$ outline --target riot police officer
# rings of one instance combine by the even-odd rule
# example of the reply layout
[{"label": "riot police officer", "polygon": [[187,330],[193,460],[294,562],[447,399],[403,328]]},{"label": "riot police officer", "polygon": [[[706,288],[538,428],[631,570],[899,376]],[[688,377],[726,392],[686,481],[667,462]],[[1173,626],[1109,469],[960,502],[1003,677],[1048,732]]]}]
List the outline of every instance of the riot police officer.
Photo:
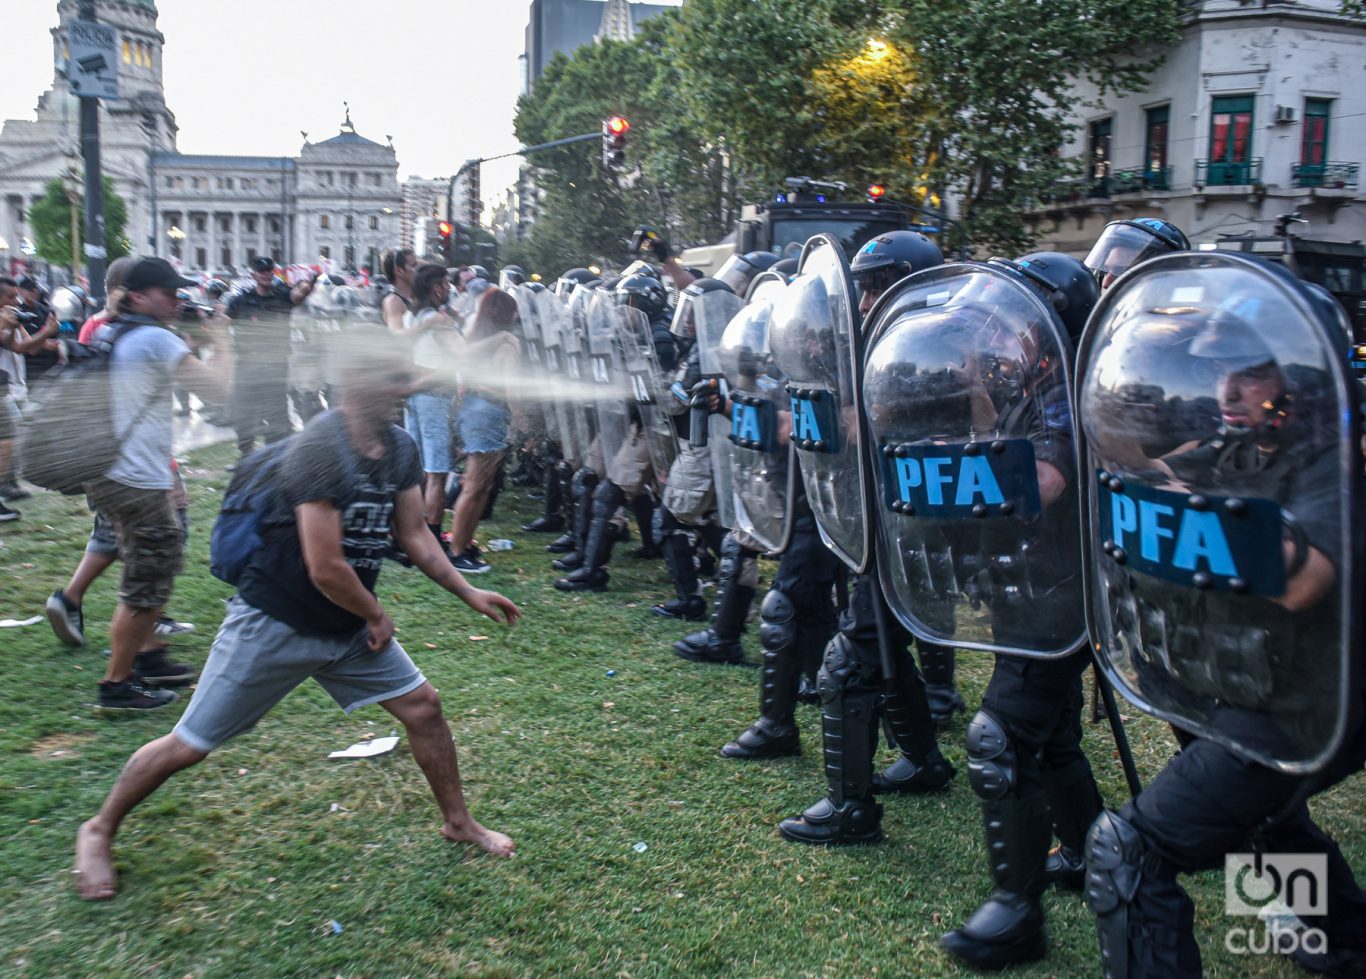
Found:
[{"label": "riot police officer", "polygon": [[[984,555],[974,579],[989,612],[992,640],[998,648],[1038,646],[1061,650],[1063,655],[1043,658],[997,653],[991,679],[967,732],[970,785],[981,800],[994,891],[963,925],[942,937],[942,945],[953,955],[979,968],[998,968],[1042,957],[1046,950],[1041,893],[1049,882],[1079,890],[1084,869],[1080,856],[1086,829],[1103,805],[1089,763],[1081,748],[1082,674],[1091,662],[1081,633],[1081,602],[1076,515],[1078,508],[1068,377],[1072,339],[1079,335],[1098,296],[1097,282],[1077,259],[1058,254],[1035,253],[1013,262],[993,258],[989,264],[1035,292],[1064,328],[1052,343],[1043,323],[999,317],[1001,327],[969,301],[958,307],[962,326],[995,335],[980,341],[981,351],[964,374],[979,374],[965,390],[974,429],[994,432],[997,443],[1026,442],[1029,447],[1042,517],[1030,528],[1003,521],[981,520],[978,539],[957,545]],[[1005,302],[990,292],[1006,285],[987,276],[983,304]],[[1061,845],[1050,852],[1050,821]]]},{"label": "riot police officer", "polygon": [[[848,607],[840,614],[837,633],[827,645],[818,678],[828,793],[796,817],[781,821],[779,831],[786,839],[811,844],[865,843],[880,840],[882,808],[875,793],[920,793],[944,789],[956,772],[939,751],[923,678],[908,650],[911,637],[904,629],[888,624],[885,647],[879,637],[876,580],[862,573],[853,580]],[[800,274],[775,309],[773,345],[779,367],[786,373],[795,411],[800,402],[803,418],[793,426],[807,497],[831,547],[855,571],[867,563],[867,532],[858,444],[848,432],[855,411],[848,392],[840,390],[859,311],[866,311],[894,278],[942,263],[938,248],[918,232],[902,231],[879,236],[862,247],[853,270],[863,287],[856,309],[847,309],[854,282],[839,271],[843,260],[837,243],[821,235],[808,243]],[[902,756],[882,774],[873,773],[880,710]],[[837,311],[848,323],[828,321]],[[820,418],[826,404],[838,412]],[[848,464],[830,462],[829,450]]]},{"label": "riot police officer", "polygon": [[1105,227],[1083,263],[1095,276],[1102,291],[1108,289],[1120,275],[1129,269],[1158,255],[1190,250],[1189,240],[1179,227],[1165,220],[1149,217],[1110,222]]},{"label": "riot police officer", "polygon": [[[1085,432],[1084,472],[1092,480],[1086,549],[1091,632],[1107,672],[1130,701],[1173,724],[1184,747],[1138,798],[1096,819],[1087,838],[1088,890],[1107,976],[1190,978],[1202,974],[1192,903],[1176,877],[1226,863],[1226,854],[1254,849],[1268,863],[1281,854],[1320,859],[1327,878],[1312,882],[1325,899],[1321,906],[1297,907],[1292,889],[1275,888],[1315,941],[1290,941],[1292,958],[1312,971],[1344,976],[1366,973],[1366,899],[1336,844],[1310,819],[1308,799],[1361,768],[1366,755],[1357,641],[1359,593],[1353,583],[1362,464],[1358,448],[1359,397],[1341,361],[1341,317],[1285,270],[1242,255],[1196,253],[1155,257],[1108,294],[1082,344],[1078,387]],[[1249,872],[1262,888],[1277,879],[1258,864]],[[1132,418],[1150,419],[1136,431]]]},{"label": "riot police officer", "polygon": [[[605,591],[609,577],[607,568],[616,538],[611,522],[618,509],[639,494],[653,478],[646,432],[637,413],[633,418],[630,430],[621,447],[607,464],[607,474],[592,491],[591,514],[580,557],[582,564],[565,577],[556,579],[553,585],[561,591]],[[658,277],[642,273],[622,278],[616,285],[614,296],[618,305],[640,313],[648,322],[649,339],[661,371],[671,371],[677,366],[678,352],[676,339],[669,331],[667,295]]]}]

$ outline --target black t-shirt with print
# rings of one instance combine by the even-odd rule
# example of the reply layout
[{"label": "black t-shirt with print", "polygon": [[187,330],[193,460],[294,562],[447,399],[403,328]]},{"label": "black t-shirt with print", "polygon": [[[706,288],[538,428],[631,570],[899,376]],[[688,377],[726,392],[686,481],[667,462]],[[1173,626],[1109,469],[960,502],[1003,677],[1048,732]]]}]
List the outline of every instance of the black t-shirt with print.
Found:
[{"label": "black t-shirt with print", "polygon": [[281,462],[277,493],[261,524],[262,546],[244,572],[238,594],[247,603],[303,633],[335,635],[355,633],[365,621],[333,603],[311,583],[303,558],[294,511],[302,503],[327,501],[342,511],[343,553],[364,586],[373,593],[389,539],[396,498],[399,492],[419,484],[423,476],[417,446],[403,429],[392,425],[386,434],[386,453],[381,459],[367,459],[354,448],[346,432],[341,412],[332,410],[315,417],[297,436]]}]

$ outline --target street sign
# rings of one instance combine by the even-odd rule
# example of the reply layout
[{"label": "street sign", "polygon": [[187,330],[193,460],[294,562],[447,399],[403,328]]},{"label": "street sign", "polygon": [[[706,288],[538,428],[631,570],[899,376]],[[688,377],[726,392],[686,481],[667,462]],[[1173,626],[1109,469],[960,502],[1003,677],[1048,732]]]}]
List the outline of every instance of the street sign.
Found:
[{"label": "street sign", "polygon": [[75,20],[68,22],[69,40],[69,56],[67,60],[67,77],[73,93],[82,97],[95,97],[105,99],[119,99],[117,31],[114,27],[94,22]]}]

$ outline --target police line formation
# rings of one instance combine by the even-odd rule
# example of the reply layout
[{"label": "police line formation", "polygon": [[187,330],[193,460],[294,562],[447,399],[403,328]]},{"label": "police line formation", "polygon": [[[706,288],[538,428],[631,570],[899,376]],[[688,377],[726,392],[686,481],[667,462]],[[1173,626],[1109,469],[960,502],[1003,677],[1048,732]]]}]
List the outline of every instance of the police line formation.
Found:
[{"label": "police line formation", "polygon": [[[714,557],[717,582],[708,624],[673,644],[680,658],[738,665],[765,554],[779,562],[757,612],[762,656],[758,718],[719,751],[728,760],[799,755],[797,703],[821,705],[825,795],[777,827],[787,840],[814,845],[869,844],[881,840],[882,795],[936,793],[956,776],[936,738],[966,707],[954,684],[955,648],[995,653],[994,672],[966,730],[969,785],[980,801],[992,889],[984,904],[940,942],[967,965],[991,970],[1044,957],[1047,943],[1041,896],[1048,886],[1084,891],[1096,922],[1106,977],[1200,976],[1193,906],[1177,875],[1221,866],[1230,851],[1325,855],[1328,912],[1300,920],[1325,938],[1290,955],[1312,971],[1359,976],[1366,968],[1366,899],[1335,842],[1311,820],[1308,800],[1360,769],[1366,757],[1356,607],[1362,455],[1358,387],[1346,363],[1351,331],[1340,305],[1324,290],[1254,256],[1195,250],[1172,223],[1145,218],[1110,223],[1084,262],[1058,253],[946,263],[933,241],[910,229],[879,234],[847,257],[837,237],[815,235],[794,259],[760,251],[731,257],[712,278],[684,268],[663,239],[643,228],[632,241],[642,258],[611,279],[574,268],[549,288],[508,267],[498,285],[515,298],[533,427],[541,433],[545,512],[524,530],[552,533],[559,591],[606,591],[614,548],[634,516],[646,556],[662,555],[677,594],[652,612],[685,622],[707,620],[699,567]],[[1094,664],[1133,798],[1106,806],[1082,748],[1083,673]],[[1139,786],[1111,690],[1171,725],[1181,749],[1147,787]],[[339,283],[317,295],[326,322],[364,313],[356,291]],[[882,730],[901,752],[882,772],[873,765]]]},{"label": "police line formation", "polygon": [[[568,532],[552,543],[561,591],[604,591],[625,511],[640,515],[644,540],[661,551],[678,594],[653,611],[687,621],[704,616],[695,552],[699,542],[720,556],[710,625],[674,643],[681,658],[737,664],[762,555],[778,555],[777,571],[760,605],[760,716],[720,750],[727,759],[762,759],[800,753],[795,704],[820,703],[826,794],[778,827],[786,839],[807,844],[870,844],[881,839],[882,794],[940,791],[955,776],[935,737],[965,707],[953,684],[956,647],[995,653],[994,673],[966,731],[969,785],[980,800],[993,891],[941,945],[964,963],[989,970],[1044,957],[1047,944],[1041,894],[1050,885],[1087,892],[1107,977],[1200,975],[1193,906],[1177,874],[1218,867],[1230,851],[1317,853],[1328,857],[1328,914],[1301,922],[1326,937],[1291,956],[1312,970],[1361,975],[1366,901],[1337,845],[1310,819],[1308,800],[1363,765],[1355,606],[1361,457],[1357,386],[1347,367],[1350,327],[1332,296],[1277,266],[1243,255],[1195,250],[1171,223],[1146,218],[1109,224],[1086,260],[1049,252],[1008,260],[945,262],[933,241],[909,229],[878,235],[848,259],[834,236],[811,237],[796,260],[761,252],[732,256],[714,278],[694,277],[654,234],[637,235],[646,257],[612,281],[577,268],[549,289],[509,273],[521,314],[525,359],[544,381],[543,421],[551,452],[543,515],[525,529]],[[1095,662],[1104,694],[1114,686],[1143,711],[1169,721],[1182,748],[1141,792],[1111,697],[1108,710],[1135,797],[1106,809],[1081,746],[1082,673]],[[873,765],[882,728],[902,755],[881,773]],[[665,278],[679,287],[671,318]]]}]

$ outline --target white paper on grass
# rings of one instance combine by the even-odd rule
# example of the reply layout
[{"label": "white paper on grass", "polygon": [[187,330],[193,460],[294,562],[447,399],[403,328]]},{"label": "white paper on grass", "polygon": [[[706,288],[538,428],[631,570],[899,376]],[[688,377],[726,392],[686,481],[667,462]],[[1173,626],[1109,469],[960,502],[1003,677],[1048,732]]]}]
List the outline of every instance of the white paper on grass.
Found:
[{"label": "white paper on grass", "polygon": [[33,616],[25,620],[7,619],[0,620],[0,628],[5,628],[24,627],[36,624],[44,620],[42,616]]},{"label": "white paper on grass", "polygon": [[333,751],[327,757],[331,759],[346,759],[367,758],[387,753],[395,749],[399,741],[398,736],[388,736],[355,743],[343,750]]}]

